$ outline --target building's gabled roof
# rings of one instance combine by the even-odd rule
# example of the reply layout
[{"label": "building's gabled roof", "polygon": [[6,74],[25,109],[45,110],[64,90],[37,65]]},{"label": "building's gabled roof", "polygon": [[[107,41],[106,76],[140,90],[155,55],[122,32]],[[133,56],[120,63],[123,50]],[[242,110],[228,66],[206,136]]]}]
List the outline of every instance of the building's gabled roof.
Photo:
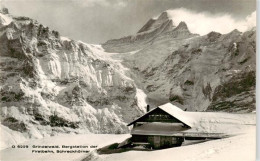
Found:
[{"label": "building's gabled roof", "polygon": [[172,103],[168,103],[157,107],[146,113],[142,116],[138,118],[132,122],[127,125],[128,126],[129,126],[135,123],[136,122],[137,122],[142,118],[147,115],[148,115],[153,111],[158,108],[164,111],[170,115],[177,119],[184,124],[190,127],[194,126],[193,125],[193,122],[195,121],[191,120],[193,119],[189,117],[186,112],[176,106],[171,104]]}]

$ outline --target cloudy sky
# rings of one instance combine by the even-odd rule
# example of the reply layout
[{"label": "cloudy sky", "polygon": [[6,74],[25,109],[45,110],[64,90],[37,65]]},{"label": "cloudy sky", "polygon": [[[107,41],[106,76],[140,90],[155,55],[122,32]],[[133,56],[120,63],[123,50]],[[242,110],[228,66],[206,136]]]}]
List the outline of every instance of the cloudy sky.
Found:
[{"label": "cloudy sky", "polygon": [[81,40],[90,43],[102,43],[113,38],[118,38],[136,33],[150,18],[158,15],[163,11],[171,9],[172,17],[174,22],[177,23],[181,21],[185,21],[192,32],[195,32],[203,35],[212,30],[224,33],[226,33],[236,28],[243,31],[256,24],[255,20],[256,0],[4,0],[0,0],[2,4],[9,9],[10,13],[14,15],[27,16],[36,19],[43,24],[53,29],[58,31],[63,35],[77,40]]}]

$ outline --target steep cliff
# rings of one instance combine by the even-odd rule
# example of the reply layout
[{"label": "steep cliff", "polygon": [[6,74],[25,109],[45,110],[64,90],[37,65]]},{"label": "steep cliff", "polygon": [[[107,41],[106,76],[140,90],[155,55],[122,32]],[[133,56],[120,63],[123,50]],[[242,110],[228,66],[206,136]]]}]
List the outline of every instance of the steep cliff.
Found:
[{"label": "steep cliff", "polygon": [[36,21],[26,17],[14,17],[8,14],[2,12],[0,16],[3,21],[1,21],[0,49],[1,83],[0,94],[1,92],[1,123],[13,130],[27,133],[33,137],[39,137],[53,135],[56,133],[72,132],[79,133],[85,132],[102,133],[124,133],[128,131],[126,124],[137,116],[143,113],[146,105],[145,100],[146,95],[137,87],[135,83],[127,74],[128,69],[122,66],[120,60],[110,58],[118,53],[105,53],[100,45],[93,45],[84,43],[80,41],[76,41],[60,36],[59,32],[49,29]]}]

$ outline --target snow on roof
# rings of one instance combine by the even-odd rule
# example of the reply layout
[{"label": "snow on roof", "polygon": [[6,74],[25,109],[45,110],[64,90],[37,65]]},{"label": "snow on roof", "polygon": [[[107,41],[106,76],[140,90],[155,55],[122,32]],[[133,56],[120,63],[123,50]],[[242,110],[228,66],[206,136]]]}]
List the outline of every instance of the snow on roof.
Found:
[{"label": "snow on roof", "polygon": [[151,110],[135,120],[128,124],[127,126],[129,126],[136,122],[143,117],[148,114],[155,110],[155,109],[159,108],[164,111],[170,115],[174,117],[183,123],[189,126],[190,127],[192,127],[194,124],[195,120],[192,119],[188,113],[189,112],[186,112],[176,106],[171,104],[172,103],[166,103],[166,104],[159,106],[158,107]]},{"label": "snow on roof", "polygon": [[194,120],[188,116],[190,115],[186,114],[188,113],[186,112],[174,105],[170,103],[167,103],[158,107],[159,108],[176,118],[185,124],[191,127],[193,126]]}]

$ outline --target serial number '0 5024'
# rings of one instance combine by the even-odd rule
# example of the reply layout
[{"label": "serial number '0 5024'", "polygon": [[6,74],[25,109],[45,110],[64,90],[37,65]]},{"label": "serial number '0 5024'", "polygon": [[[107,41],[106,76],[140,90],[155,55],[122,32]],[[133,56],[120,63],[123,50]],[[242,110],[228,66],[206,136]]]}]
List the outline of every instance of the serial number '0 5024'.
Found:
[{"label": "serial number '0 5024'", "polygon": [[17,145],[17,148],[29,148],[29,146],[27,145]]}]

